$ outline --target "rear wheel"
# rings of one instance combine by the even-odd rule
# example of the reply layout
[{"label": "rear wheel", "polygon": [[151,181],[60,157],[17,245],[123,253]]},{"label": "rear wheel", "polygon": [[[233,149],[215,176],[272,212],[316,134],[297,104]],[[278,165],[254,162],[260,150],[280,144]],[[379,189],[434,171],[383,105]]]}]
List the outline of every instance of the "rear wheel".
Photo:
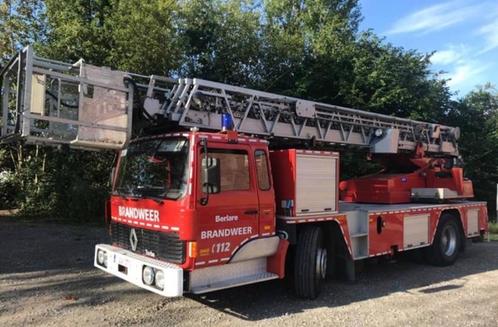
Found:
[{"label": "rear wheel", "polygon": [[323,236],[323,232],[321,228],[314,226],[305,227],[300,233],[296,247],[296,254],[294,264],[294,288],[297,296],[302,298],[313,299],[317,297],[320,292],[321,282],[325,279],[327,272],[327,264],[328,256],[327,249],[324,243]]},{"label": "rear wheel", "polygon": [[460,249],[462,245],[462,238],[459,226],[455,217],[450,214],[443,214],[440,219],[440,222],[432,245],[426,249],[426,257],[429,263],[438,266],[445,266],[452,265],[457,260]]}]

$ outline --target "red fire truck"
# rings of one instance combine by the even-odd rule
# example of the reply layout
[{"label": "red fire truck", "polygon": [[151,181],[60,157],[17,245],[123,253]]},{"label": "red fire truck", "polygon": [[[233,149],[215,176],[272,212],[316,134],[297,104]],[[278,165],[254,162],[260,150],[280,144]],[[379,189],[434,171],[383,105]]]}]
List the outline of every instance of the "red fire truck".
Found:
[{"label": "red fire truck", "polygon": [[[2,138],[5,142],[21,138],[27,143],[62,144],[84,149],[114,149],[119,151],[112,175],[112,192],[106,209],[111,243],[95,246],[95,267],[148,290],[170,298],[190,292],[197,294],[274,279],[292,278],[296,295],[313,299],[319,294],[322,280],[340,271],[353,280],[356,261],[381,256],[392,256],[404,251],[420,251],[431,264],[445,266],[453,264],[469,239],[480,239],[487,231],[487,203],[470,201],[473,196],[472,182],[464,178],[457,142],[460,136],[458,128],[383,115],[198,79],[172,79],[159,76],[145,76],[88,65],[83,60],[70,64],[38,57],[27,47],[2,70]],[[339,148],[345,151],[354,146],[368,149],[371,158],[384,167],[380,173],[340,182]]]}]

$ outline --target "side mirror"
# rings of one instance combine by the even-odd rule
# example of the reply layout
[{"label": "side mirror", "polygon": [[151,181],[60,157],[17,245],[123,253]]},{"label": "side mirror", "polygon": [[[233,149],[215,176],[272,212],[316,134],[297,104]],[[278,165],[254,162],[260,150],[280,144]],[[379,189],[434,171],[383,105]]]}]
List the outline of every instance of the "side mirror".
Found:
[{"label": "side mirror", "polygon": [[453,162],[452,160],[448,160],[443,164],[443,168],[447,170],[451,170],[453,167]]},{"label": "side mirror", "polygon": [[209,194],[220,193],[220,160],[217,158],[207,157],[202,159],[202,168],[204,171],[204,177],[202,182],[203,188],[203,192]]},{"label": "side mirror", "polygon": [[114,166],[111,170],[110,175],[110,182],[112,188],[114,185],[114,178],[116,170],[116,169]]}]

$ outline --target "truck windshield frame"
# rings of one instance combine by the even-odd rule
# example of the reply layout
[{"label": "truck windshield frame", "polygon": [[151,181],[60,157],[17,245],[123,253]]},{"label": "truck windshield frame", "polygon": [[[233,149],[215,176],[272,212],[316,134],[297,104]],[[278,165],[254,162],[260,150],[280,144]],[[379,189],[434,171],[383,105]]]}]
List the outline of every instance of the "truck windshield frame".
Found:
[{"label": "truck windshield frame", "polygon": [[184,196],[187,188],[188,182],[189,167],[188,163],[189,143],[188,139],[184,137],[165,137],[163,138],[145,139],[130,143],[127,149],[123,150],[120,158],[116,181],[113,193],[117,195],[145,198],[177,200]]}]

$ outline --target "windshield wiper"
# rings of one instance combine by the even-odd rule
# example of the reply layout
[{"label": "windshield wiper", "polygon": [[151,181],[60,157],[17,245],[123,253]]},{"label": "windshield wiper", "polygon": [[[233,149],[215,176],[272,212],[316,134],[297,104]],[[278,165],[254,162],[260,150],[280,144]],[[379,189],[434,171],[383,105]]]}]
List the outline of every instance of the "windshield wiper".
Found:
[{"label": "windshield wiper", "polygon": [[118,195],[126,198],[134,195],[130,188],[121,187],[117,187],[114,191],[111,192],[112,195]]},{"label": "windshield wiper", "polygon": [[164,203],[164,198],[160,197],[166,193],[164,187],[155,187],[147,185],[143,185],[145,186],[139,186],[135,189],[141,198],[149,198],[155,201],[160,204]]},{"label": "windshield wiper", "polygon": [[155,202],[159,204],[163,204],[164,203],[164,199],[159,197],[153,196],[149,196],[145,195],[145,196],[142,197],[144,198],[151,199],[155,201]]},{"label": "windshield wiper", "polygon": [[115,195],[117,195],[125,198],[126,199],[134,198],[135,200],[138,198],[147,199],[151,199],[155,201],[155,202],[159,204],[163,204],[164,203],[164,199],[158,196],[151,195],[140,193],[133,193],[135,192],[126,193],[120,192],[118,187],[118,189],[117,189],[110,194]]}]

